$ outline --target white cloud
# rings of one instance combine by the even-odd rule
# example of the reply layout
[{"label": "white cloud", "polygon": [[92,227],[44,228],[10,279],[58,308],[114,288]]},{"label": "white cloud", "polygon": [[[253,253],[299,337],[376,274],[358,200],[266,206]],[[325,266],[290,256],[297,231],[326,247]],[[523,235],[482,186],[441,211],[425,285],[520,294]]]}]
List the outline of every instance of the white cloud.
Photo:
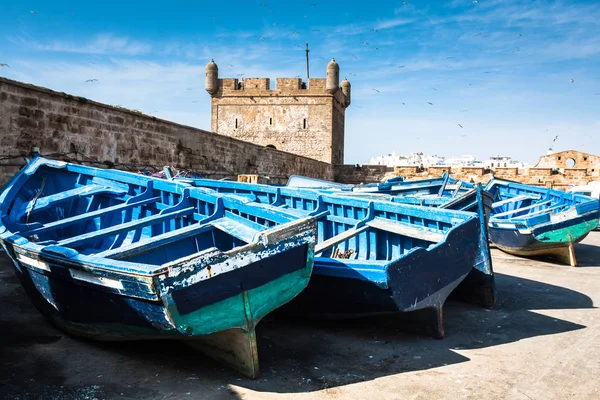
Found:
[{"label": "white cloud", "polygon": [[89,41],[80,43],[56,40],[49,42],[37,42],[19,38],[19,42],[33,47],[38,50],[44,51],[85,54],[117,54],[134,56],[148,53],[153,49],[150,44],[134,40],[124,37],[120,37],[109,34],[99,34]]},{"label": "white cloud", "polygon": [[380,21],[376,24],[375,29],[381,30],[386,29],[393,28],[398,26],[411,24],[414,20],[413,19],[399,18],[394,18],[396,19],[392,19]]}]

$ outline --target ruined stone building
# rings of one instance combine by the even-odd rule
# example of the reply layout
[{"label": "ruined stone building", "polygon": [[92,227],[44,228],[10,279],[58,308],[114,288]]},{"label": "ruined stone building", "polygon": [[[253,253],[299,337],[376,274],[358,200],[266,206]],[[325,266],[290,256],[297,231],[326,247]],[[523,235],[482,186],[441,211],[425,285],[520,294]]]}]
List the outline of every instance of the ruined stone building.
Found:
[{"label": "ruined stone building", "polygon": [[339,65],[333,60],[328,64],[326,78],[309,78],[307,87],[300,78],[276,78],[276,89],[271,89],[269,78],[246,78],[240,81],[233,78],[218,78],[218,66],[211,60],[206,67],[206,89],[211,96],[211,130],[216,133],[271,148],[311,158],[331,164],[344,164],[344,138],[345,110],[350,104],[351,85],[347,79],[339,83]]}]

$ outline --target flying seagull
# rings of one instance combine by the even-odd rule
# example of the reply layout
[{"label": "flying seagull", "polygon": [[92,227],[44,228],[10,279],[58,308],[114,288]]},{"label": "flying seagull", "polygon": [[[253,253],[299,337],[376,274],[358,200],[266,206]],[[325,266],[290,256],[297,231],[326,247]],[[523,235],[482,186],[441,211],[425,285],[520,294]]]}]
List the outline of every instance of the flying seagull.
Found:
[{"label": "flying seagull", "polygon": [[0,63],[0,67],[9,67],[11,66],[5,63]]},{"label": "flying seagull", "polygon": [[461,128],[462,128],[464,127],[460,124],[457,125]]},{"label": "flying seagull", "polygon": [[431,102],[427,102],[428,104],[433,106],[433,103]]},{"label": "flying seagull", "polygon": [[37,11],[33,10],[31,10],[30,13],[33,14],[37,14]]},{"label": "flying seagull", "polygon": [[95,82],[99,80],[96,79],[89,79],[84,82]]},{"label": "flying seagull", "polygon": [[379,94],[380,91],[376,89],[373,88],[372,90],[378,92]]},{"label": "flying seagull", "polygon": [[576,80],[572,79],[571,78],[570,83],[574,83],[575,81]]},{"label": "flying seagull", "polygon": [[401,65],[397,68],[404,68],[405,66],[406,65]]}]

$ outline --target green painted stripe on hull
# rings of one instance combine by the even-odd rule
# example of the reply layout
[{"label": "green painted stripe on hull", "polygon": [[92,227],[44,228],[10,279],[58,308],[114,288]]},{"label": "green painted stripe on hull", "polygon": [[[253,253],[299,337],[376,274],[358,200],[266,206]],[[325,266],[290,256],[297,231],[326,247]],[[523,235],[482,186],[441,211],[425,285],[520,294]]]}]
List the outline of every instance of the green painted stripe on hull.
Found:
[{"label": "green painted stripe on hull", "polygon": [[570,243],[576,243],[582,240],[589,232],[595,228],[597,224],[596,219],[591,221],[584,221],[574,225],[546,232],[542,234],[533,236],[539,241],[546,243],[565,243],[566,246]]},{"label": "green painted stripe on hull", "polygon": [[[172,319],[180,332],[187,336],[193,336],[204,335],[232,328],[238,328],[246,330],[252,328],[266,315],[291,300],[307,286],[312,268],[312,250],[307,267],[282,276],[259,287],[210,305],[186,315],[180,315],[173,304],[168,307]],[[245,309],[245,303],[243,293],[247,293],[248,315]]]}]

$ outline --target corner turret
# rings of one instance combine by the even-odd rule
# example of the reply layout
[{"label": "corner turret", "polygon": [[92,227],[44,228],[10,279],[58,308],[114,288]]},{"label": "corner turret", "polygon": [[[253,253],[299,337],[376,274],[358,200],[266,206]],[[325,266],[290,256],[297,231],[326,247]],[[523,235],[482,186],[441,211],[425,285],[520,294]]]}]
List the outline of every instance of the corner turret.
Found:
[{"label": "corner turret", "polygon": [[333,57],[332,60],[328,63],[326,71],[326,90],[332,94],[336,92],[339,88],[339,66]]},{"label": "corner turret", "polygon": [[351,101],[351,84],[345,77],[340,86],[341,86],[341,90],[345,97],[344,107],[348,107],[350,105]]},{"label": "corner turret", "polygon": [[212,96],[216,94],[218,90],[218,67],[212,58],[211,61],[206,65],[205,72],[206,70],[205,87],[206,91]]}]

